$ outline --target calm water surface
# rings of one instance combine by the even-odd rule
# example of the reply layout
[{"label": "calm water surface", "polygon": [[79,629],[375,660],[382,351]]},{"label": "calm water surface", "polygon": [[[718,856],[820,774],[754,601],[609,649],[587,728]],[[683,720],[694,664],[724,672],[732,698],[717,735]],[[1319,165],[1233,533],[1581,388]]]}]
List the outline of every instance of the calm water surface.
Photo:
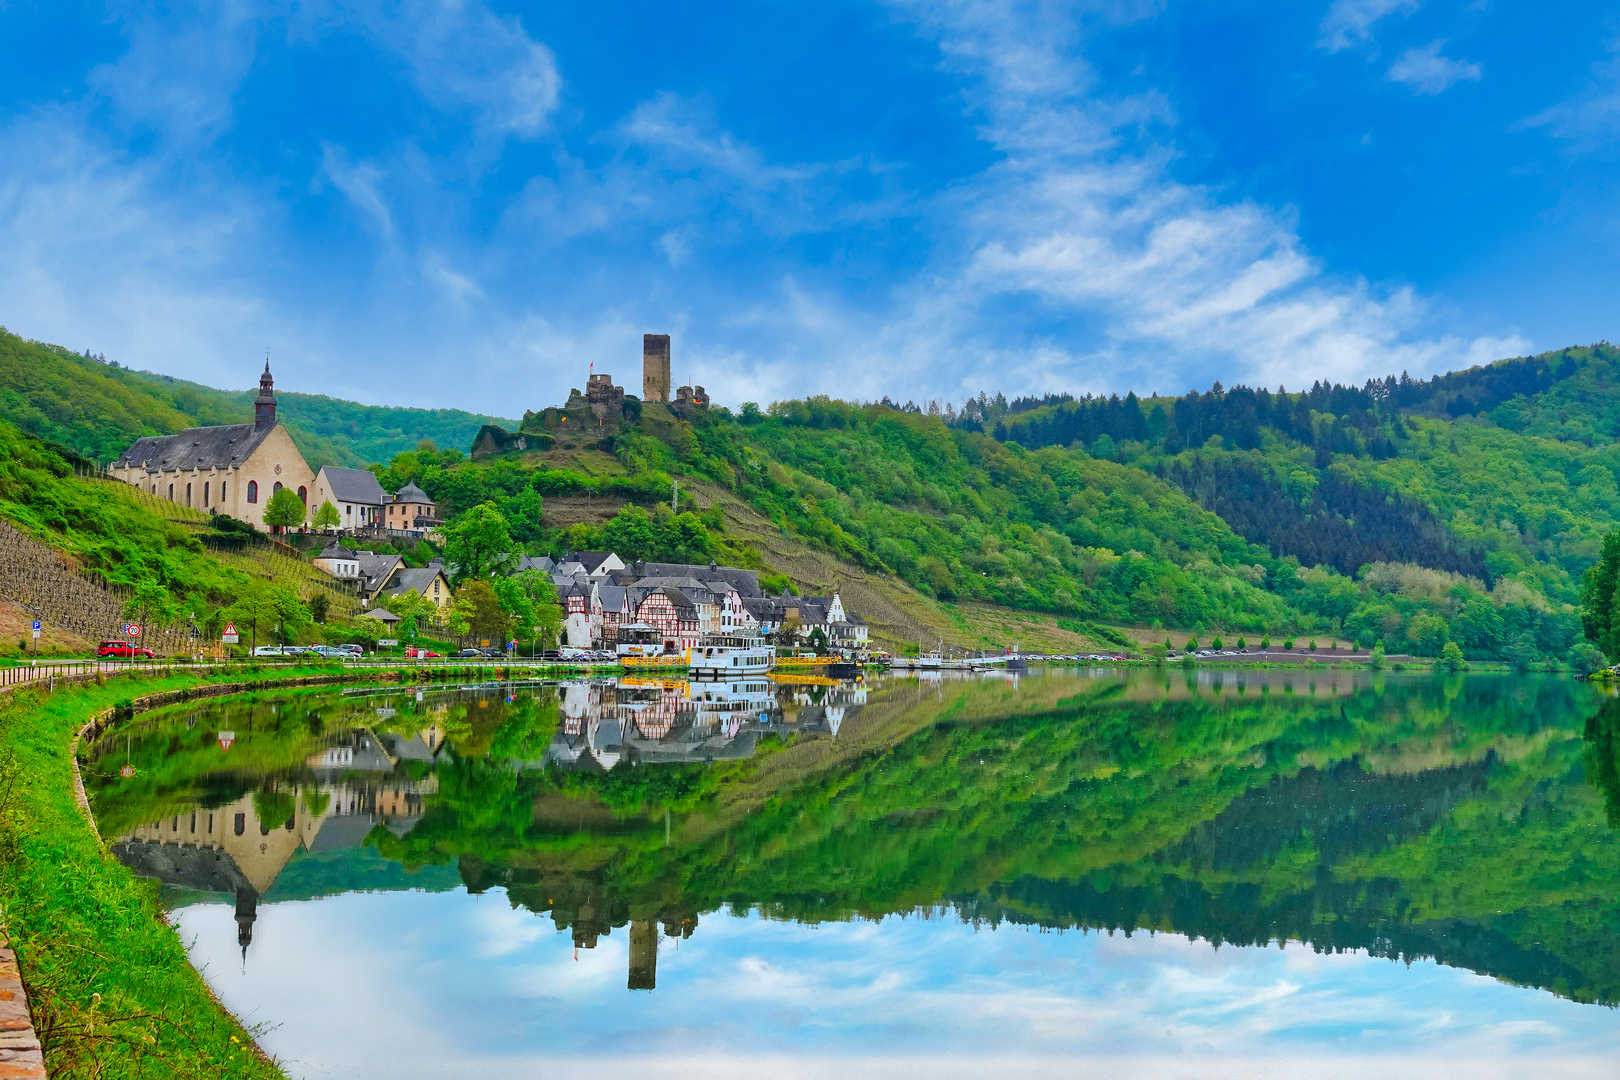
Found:
[{"label": "calm water surface", "polygon": [[162,882],[193,959],[229,1007],[265,1031],[260,1042],[298,1077],[765,1076],[1614,1076],[1620,1048],[1620,703],[1583,684],[1546,677],[1056,671],[1022,677],[855,685],[610,681],[280,694],[170,708],[106,736],[82,761],[99,823],[126,864]]}]

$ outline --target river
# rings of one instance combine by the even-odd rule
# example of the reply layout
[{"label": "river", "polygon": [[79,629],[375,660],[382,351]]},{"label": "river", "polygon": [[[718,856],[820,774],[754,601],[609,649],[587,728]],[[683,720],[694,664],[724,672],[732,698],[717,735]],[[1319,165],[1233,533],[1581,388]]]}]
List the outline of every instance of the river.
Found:
[{"label": "river", "polygon": [[1020,676],[712,683],[636,679],[270,693],[161,709],[107,735],[80,757],[98,825],[135,872],[158,879],[196,966],[294,1077],[857,1076],[1610,1076],[1620,1044],[1620,702],[1583,683],[1546,676],[1056,669]]}]

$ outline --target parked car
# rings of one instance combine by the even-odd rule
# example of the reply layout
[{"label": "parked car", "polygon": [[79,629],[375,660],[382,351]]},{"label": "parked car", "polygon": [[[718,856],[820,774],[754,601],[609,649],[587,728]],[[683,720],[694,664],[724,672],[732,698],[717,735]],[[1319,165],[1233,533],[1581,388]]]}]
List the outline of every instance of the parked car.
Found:
[{"label": "parked car", "polygon": [[287,656],[291,656],[314,655],[318,653],[318,647],[314,647],[293,645],[281,646],[281,654]]},{"label": "parked car", "polygon": [[105,658],[153,658],[154,654],[151,650],[137,646],[127,641],[119,640],[106,640],[100,642],[98,648],[98,656]]},{"label": "parked car", "polygon": [[559,650],[559,659],[566,661],[585,661],[591,658],[588,651],[582,649],[569,647]]},{"label": "parked car", "polygon": [[364,656],[364,651],[362,645],[355,643],[345,643],[335,647],[346,656],[358,658]]},{"label": "parked car", "polygon": [[413,647],[407,649],[405,654],[407,658],[416,658],[420,659],[435,658],[442,658],[442,655],[434,651]]},{"label": "parked car", "polygon": [[316,645],[303,651],[329,659],[336,658],[344,658],[351,654],[342,648],[324,645]]},{"label": "parked car", "polygon": [[282,646],[272,645],[266,645],[253,648],[252,655],[256,657],[280,657],[285,655]]},{"label": "parked car", "polygon": [[455,655],[459,658],[466,658],[481,657],[485,655],[483,650],[476,648],[470,647],[459,650]]}]

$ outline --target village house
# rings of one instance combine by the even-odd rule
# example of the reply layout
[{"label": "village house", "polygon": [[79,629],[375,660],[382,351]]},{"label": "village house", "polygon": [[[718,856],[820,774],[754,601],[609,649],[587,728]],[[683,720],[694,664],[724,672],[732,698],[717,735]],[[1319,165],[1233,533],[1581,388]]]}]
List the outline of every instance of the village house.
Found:
[{"label": "village house", "polygon": [[401,532],[416,536],[424,535],[442,525],[443,521],[435,516],[436,506],[428,495],[413,482],[409,482],[386,503],[381,523],[390,532]]},{"label": "village house", "polygon": [[234,517],[262,528],[264,511],[272,495],[284,487],[293,489],[308,507],[316,478],[285,427],[277,421],[273,381],[267,362],[260,380],[253,423],[190,428],[174,435],[139,438],[108,467],[108,474],[150,494],[184,506]]},{"label": "village house", "polygon": [[402,563],[391,572],[382,588],[378,599],[386,606],[388,599],[414,589],[419,595],[432,601],[441,611],[453,602],[454,597],[442,565],[432,565],[422,568],[405,567]]},{"label": "village house", "polygon": [[353,551],[339,545],[333,544],[320,552],[313,561],[314,567],[340,580],[353,585],[360,581],[361,575],[358,555]]},{"label": "village house", "polygon": [[383,489],[376,475],[367,470],[323,466],[314,479],[314,501],[311,505],[318,509],[324,502],[331,502],[339,514],[341,530],[364,530],[378,527],[384,518],[383,510],[390,498]]}]

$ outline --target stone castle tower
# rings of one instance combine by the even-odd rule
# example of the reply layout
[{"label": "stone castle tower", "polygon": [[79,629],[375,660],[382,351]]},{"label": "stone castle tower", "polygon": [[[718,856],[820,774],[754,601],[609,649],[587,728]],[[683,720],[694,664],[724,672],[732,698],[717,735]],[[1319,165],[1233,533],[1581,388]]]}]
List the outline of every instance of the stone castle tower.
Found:
[{"label": "stone castle tower", "polygon": [[668,402],[671,388],[670,336],[666,334],[644,334],[644,372],[643,401]]}]

